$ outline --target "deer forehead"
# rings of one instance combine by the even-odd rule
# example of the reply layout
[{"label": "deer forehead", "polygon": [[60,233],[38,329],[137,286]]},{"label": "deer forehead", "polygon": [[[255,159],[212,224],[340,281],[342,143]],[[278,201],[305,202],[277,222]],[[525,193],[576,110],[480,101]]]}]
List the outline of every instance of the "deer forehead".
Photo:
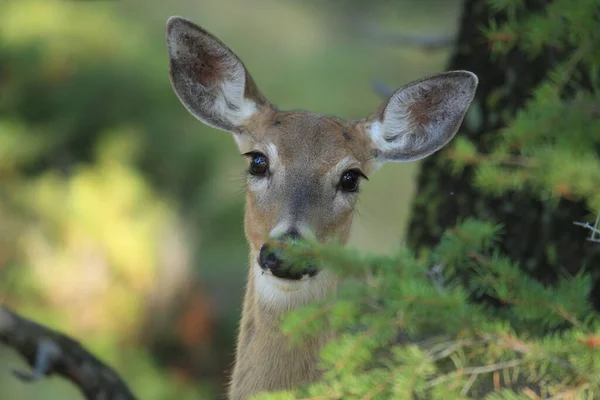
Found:
[{"label": "deer forehead", "polygon": [[317,173],[324,174],[340,167],[360,167],[368,169],[368,165],[374,157],[372,145],[362,126],[333,117],[325,116],[308,112],[282,112],[276,111],[249,122],[247,126],[247,135],[238,142],[243,152],[250,151],[263,151],[269,158],[273,168],[300,169],[311,170]]}]

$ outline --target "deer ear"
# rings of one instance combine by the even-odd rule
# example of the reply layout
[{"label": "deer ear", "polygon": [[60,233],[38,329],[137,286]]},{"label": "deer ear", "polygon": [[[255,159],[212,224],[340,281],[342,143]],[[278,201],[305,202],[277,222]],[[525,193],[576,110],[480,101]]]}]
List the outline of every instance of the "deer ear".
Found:
[{"label": "deer ear", "polygon": [[412,161],[426,157],[442,148],[454,137],[460,126],[475,93],[478,82],[476,75],[467,71],[452,71],[425,78],[411,83],[397,90],[383,106],[366,120],[366,129],[371,138],[380,161]]},{"label": "deer ear", "polygon": [[202,28],[183,18],[177,16],[168,18],[166,40],[168,49],[171,83],[177,96],[189,112],[202,122],[216,128],[232,132],[239,132],[243,126],[245,121],[270,104],[260,92],[241,61],[225,44]]}]

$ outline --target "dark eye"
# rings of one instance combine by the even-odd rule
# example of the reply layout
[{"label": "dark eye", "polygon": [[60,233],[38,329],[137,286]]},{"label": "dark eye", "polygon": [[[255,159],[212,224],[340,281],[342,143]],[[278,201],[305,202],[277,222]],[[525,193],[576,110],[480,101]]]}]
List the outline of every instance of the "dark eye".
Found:
[{"label": "dark eye", "polygon": [[359,170],[351,169],[353,170],[348,170],[343,173],[340,182],[340,187],[343,191],[350,192],[355,192],[358,190],[358,186],[359,178],[364,175]]},{"label": "dark eye", "polygon": [[257,176],[264,176],[268,171],[269,166],[267,157],[261,153],[251,153],[247,155],[251,158],[249,170],[250,174]]}]

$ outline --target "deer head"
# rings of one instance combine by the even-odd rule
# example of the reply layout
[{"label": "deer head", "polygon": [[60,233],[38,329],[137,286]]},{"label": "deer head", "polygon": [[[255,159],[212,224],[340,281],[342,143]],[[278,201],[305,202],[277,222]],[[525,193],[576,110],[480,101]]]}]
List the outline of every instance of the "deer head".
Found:
[{"label": "deer head", "polygon": [[329,273],[309,266],[299,271],[291,268],[279,259],[277,252],[265,244],[268,239],[275,240],[310,238],[323,242],[332,241],[347,242],[361,183],[385,162],[407,162],[421,159],[439,150],[454,137],[473,98],[478,81],[475,75],[466,71],[447,72],[413,82],[399,89],[378,109],[366,118],[350,121],[308,112],[281,111],[265,98],[239,58],[221,41],[200,27],[180,17],[171,17],[167,25],[167,42],[170,61],[170,78],[176,94],[190,113],[205,124],[232,133],[240,151],[248,160],[245,220],[245,231],[250,247],[250,267],[259,300],[267,307],[286,309],[322,296],[335,286],[335,278]]}]

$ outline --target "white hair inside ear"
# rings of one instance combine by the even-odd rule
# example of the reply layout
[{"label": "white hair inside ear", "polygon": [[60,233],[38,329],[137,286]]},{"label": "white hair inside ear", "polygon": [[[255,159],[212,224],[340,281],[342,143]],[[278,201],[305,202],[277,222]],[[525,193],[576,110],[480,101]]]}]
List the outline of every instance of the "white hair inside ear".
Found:
[{"label": "white hair inside ear", "polygon": [[171,17],[167,22],[167,47],[169,56],[170,74],[172,85],[178,97],[189,112],[206,124],[225,131],[238,132],[244,122],[260,111],[261,107],[269,104],[258,90],[240,59],[223,43],[204,29],[181,17]]},{"label": "white hair inside ear", "polygon": [[367,129],[378,155],[376,165],[388,161],[412,161],[424,158],[442,148],[455,136],[474,97],[478,81],[475,75],[467,71],[453,71],[425,78],[411,83],[397,90],[383,107],[372,115],[367,122]]}]

